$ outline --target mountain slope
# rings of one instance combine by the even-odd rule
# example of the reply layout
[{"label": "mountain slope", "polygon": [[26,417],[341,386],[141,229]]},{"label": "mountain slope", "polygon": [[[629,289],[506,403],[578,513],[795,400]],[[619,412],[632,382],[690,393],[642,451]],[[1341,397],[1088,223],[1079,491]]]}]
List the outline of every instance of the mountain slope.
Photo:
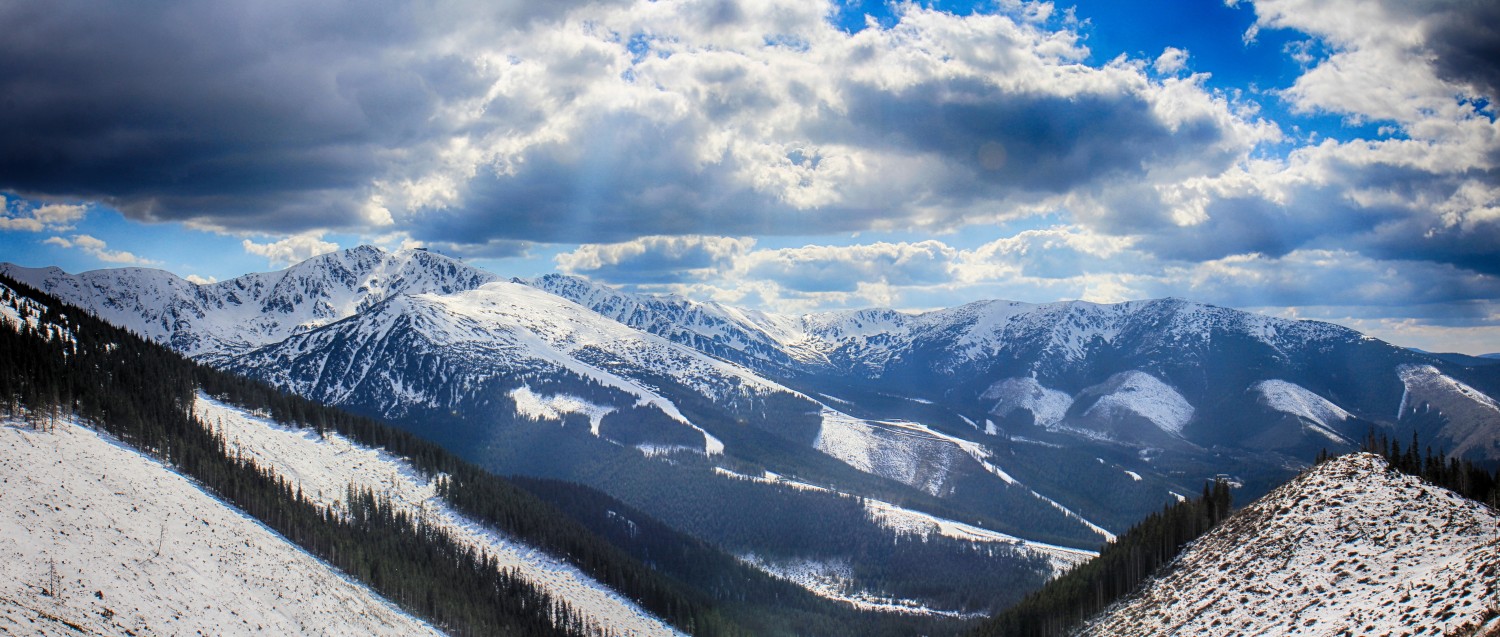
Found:
[{"label": "mountain slope", "polygon": [[368,245],[318,256],[277,272],[251,274],[212,284],[194,284],[165,271],[142,268],[100,270],[71,275],[54,268],[26,268],[0,263],[1,273],[72,304],[91,309],[97,316],[195,358],[219,360],[361,312],[386,299],[405,294],[429,292],[448,293],[474,288],[497,277],[435,253],[419,250],[388,253]]},{"label": "mountain slope", "polygon": [[[1426,443],[1483,462],[1500,463],[1499,366],[1471,366],[1405,350],[1326,323],[1284,320],[1172,299],[1109,304],[985,301],[920,314],[877,309],[786,316],[667,296],[626,293],[570,276],[507,282],[436,255],[362,248],[316,258],[285,270],[203,287],[168,280],[160,294],[129,291],[141,270],[94,273],[21,272],[59,290],[73,290],[96,311],[223,369],[246,373],[302,395],[388,419],[495,471],[587,483],[725,550],[793,563],[847,559],[862,581],[895,584],[894,573],[851,542],[837,548],[817,527],[836,518],[859,534],[890,533],[840,495],[865,498],[1037,542],[1088,549],[1221,473],[1251,500],[1295,473],[1323,448],[1346,452],[1371,429],[1404,441],[1414,432]],[[799,491],[780,481],[737,484],[720,471],[747,476],[780,475],[822,491]],[[187,308],[167,316],[141,298]],[[1014,572],[1028,582],[1036,571],[1022,559]]]},{"label": "mountain slope", "polygon": [[1358,635],[1442,634],[1487,622],[1488,631],[1500,630],[1500,567],[1500,513],[1414,477],[1394,472],[1382,459],[1371,454],[1352,454],[1323,463],[1239,512],[1198,541],[1146,587],[1089,623],[1081,635],[1205,634]]},{"label": "mountain slope", "polygon": [[438,634],[432,627],[406,614],[167,467],[75,422],[63,421],[50,431],[37,431],[13,421],[0,424],[0,586],[0,634],[66,634],[253,633],[353,635],[403,635]]}]

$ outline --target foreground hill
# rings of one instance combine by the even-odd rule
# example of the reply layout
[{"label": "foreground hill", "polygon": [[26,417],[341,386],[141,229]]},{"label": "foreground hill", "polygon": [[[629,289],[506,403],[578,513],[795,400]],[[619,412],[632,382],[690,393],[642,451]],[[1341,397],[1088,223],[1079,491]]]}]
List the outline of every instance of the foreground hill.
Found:
[{"label": "foreground hill", "polygon": [[41,431],[16,421],[0,422],[0,513],[0,634],[17,635],[231,634],[430,635],[441,633],[405,613],[166,466],[74,421],[64,420]]},{"label": "foreground hill", "polygon": [[1500,633],[1500,512],[1414,477],[1396,471],[1377,455],[1360,452],[1325,462],[1243,509],[1184,552],[1174,564],[1139,591],[1089,623],[1079,634],[1089,636],[1192,634],[1203,635],[1491,635]]}]

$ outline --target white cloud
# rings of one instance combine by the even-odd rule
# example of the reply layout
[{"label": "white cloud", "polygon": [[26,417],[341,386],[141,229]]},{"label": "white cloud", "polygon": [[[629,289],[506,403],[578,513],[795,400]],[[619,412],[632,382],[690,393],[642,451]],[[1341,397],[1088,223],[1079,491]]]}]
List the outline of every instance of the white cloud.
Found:
[{"label": "white cloud", "polygon": [[211,275],[206,277],[195,274],[189,274],[183,278],[191,283],[199,285],[206,285],[216,283],[217,279]]},{"label": "white cloud", "polygon": [[43,241],[44,244],[57,246],[66,249],[78,249],[101,261],[114,264],[137,265],[156,265],[160,262],[137,256],[127,251],[112,251],[108,249],[106,242],[90,235],[84,234],[75,234],[67,238],[56,236],[51,237]]},{"label": "white cloud", "polygon": [[317,232],[290,236],[277,241],[261,244],[246,239],[241,242],[246,253],[265,257],[273,268],[294,264],[318,255],[339,250],[338,244],[322,240],[323,233]]},{"label": "white cloud", "polygon": [[38,206],[28,205],[20,201],[9,201],[0,195],[0,231],[20,231],[33,232],[70,230],[87,215],[89,206],[81,204],[46,204]]},{"label": "white cloud", "polygon": [[1166,47],[1153,63],[1153,68],[1158,74],[1167,75],[1174,75],[1184,70],[1189,56],[1188,51],[1174,47]]}]

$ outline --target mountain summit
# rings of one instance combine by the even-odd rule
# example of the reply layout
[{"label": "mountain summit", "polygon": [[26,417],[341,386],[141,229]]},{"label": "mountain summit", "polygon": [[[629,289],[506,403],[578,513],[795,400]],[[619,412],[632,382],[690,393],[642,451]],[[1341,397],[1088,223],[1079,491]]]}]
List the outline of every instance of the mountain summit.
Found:
[{"label": "mountain summit", "polygon": [[1335,458],[1312,469],[1239,512],[1199,540],[1147,586],[1091,622],[1079,635],[1091,637],[1176,634],[1381,635],[1500,635],[1500,515],[1488,507],[1392,469],[1377,455],[1361,453]]}]

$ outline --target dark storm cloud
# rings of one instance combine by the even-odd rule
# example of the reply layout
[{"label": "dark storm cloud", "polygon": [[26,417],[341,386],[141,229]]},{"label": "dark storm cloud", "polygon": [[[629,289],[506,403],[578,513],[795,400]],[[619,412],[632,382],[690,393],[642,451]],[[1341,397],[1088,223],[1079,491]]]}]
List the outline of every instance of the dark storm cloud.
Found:
[{"label": "dark storm cloud", "polygon": [[1427,44],[1435,54],[1432,61],[1439,75],[1446,79],[1470,84],[1490,100],[1500,99],[1500,4],[1491,0],[1458,0],[1434,5],[1436,12],[1426,31]]},{"label": "dark storm cloud", "polygon": [[744,255],[753,246],[754,240],[719,237],[672,237],[654,236],[623,243],[586,245],[573,252],[558,257],[559,268],[564,272],[587,275],[597,280],[623,284],[661,284],[690,282],[732,267],[736,259]]},{"label": "dark storm cloud", "polygon": [[1007,91],[982,78],[961,78],[930,81],[894,93],[855,83],[846,88],[850,114],[835,131],[836,139],[870,146],[937,154],[948,159],[954,172],[944,193],[954,198],[992,196],[1016,190],[1057,194],[1098,182],[1141,175],[1150,163],[1187,158],[1223,169],[1234,157],[1214,154],[1224,132],[1212,120],[1191,121],[1173,130],[1160,119],[1142,95],[1123,91],[1099,94],[1062,95]]},{"label": "dark storm cloud", "polygon": [[564,3],[500,3],[481,9],[444,1],[421,6],[400,2],[259,2],[243,3],[62,1],[0,3],[0,20],[7,32],[0,44],[0,189],[29,194],[103,200],[140,219],[205,219],[214,224],[274,231],[351,223],[359,197],[372,179],[382,176],[391,154],[437,135],[435,110],[443,100],[484,90],[470,63],[438,51],[432,42],[466,29],[501,33],[509,25],[547,19],[570,7]]},{"label": "dark storm cloud", "polygon": [[646,235],[761,234],[773,231],[771,213],[785,209],[735,182],[727,165],[698,166],[691,145],[697,134],[691,121],[667,125],[636,113],[617,113],[595,120],[573,140],[534,146],[508,175],[483,168],[463,186],[462,204],[424,214],[421,225],[412,230],[413,238],[431,241],[460,242],[499,238],[546,242],[619,242]]}]

